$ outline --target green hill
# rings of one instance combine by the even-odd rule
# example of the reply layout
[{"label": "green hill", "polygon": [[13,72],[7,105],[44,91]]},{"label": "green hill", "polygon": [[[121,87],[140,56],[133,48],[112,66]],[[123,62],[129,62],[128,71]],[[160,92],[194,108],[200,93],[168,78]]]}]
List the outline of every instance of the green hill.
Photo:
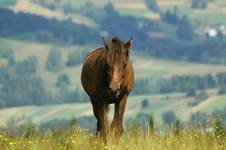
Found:
[{"label": "green hill", "polygon": [[[20,61],[34,55],[38,60],[37,71],[37,75],[42,78],[47,89],[53,92],[57,92],[58,89],[56,85],[59,75],[63,74],[67,74],[70,82],[70,88],[73,89],[77,88],[81,89],[80,81],[81,63],[71,67],[66,66],[66,62],[71,52],[78,52],[79,55],[82,52],[87,53],[92,50],[91,46],[84,47],[74,46],[63,46],[48,44],[44,44],[33,42],[27,42],[4,38],[0,38],[0,49],[9,49],[13,50],[16,61]],[[226,96],[224,95],[217,95],[215,89],[214,91],[208,90],[209,98],[204,101],[193,108],[188,106],[188,103],[194,100],[194,97],[186,97],[184,93],[180,93],[156,95],[152,95],[130,96],[126,113],[127,118],[134,117],[140,113],[149,113],[153,112],[155,116],[159,119],[163,113],[170,110],[175,111],[178,116],[183,120],[187,120],[191,114],[199,111],[210,112],[217,108],[224,108],[226,104],[224,100]],[[226,72],[226,66],[222,65],[218,65],[194,63],[190,63],[182,61],[163,60],[146,56],[140,54],[132,53],[132,59],[135,70],[135,79],[141,79],[148,78],[153,82],[163,78],[168,78],[177,75],[204,75],[214,73]],[[72,104],[37,106],[29,106],[9,108],[0,110],[0,122],[4,124],[8,120],[12,117],[15,117],[20,122],[27,120],[31,120],[37,123],[44,121],[48,121],[57,118],[69,119],[74,115],[77,117],[90,116],[92,112],[90,103],[72,103]],[[45,69],[46,62],[51,49],[59,49],[61,52],[61,58],[60,63],[63,67],[57,72],[52,72]],[[147,99],[150,104],[148,107],[142,108],[141,102],[146,99]],[[4,58],[0,58],[1,66],[5,66],[7,63]],[[97,45],[92,47],[98,47]]]},{"label": "green hill", "polygon": [[[76,2],[72,0],[59,1],[51,0],[47,0],[43,1],[39,0],[26,0],[28,1],[20,0],[4,0],[0,2],[0,6],[9,7],[16,11],[22,11],[42,15],[48,17],[54,17],[60,19],[64,19],[70,17],[76,22],[85,24],[90,25],[96,25],[92,18],[88,18],[80,14],[76,15],[73,15],[78,13],[69,13],[65,14],[64,9],[69,6],[70,9],[78,9],[83,6],[88,2],[91,2],[98,7],[102,7],[108,3],[108,2],[112,2],[114,6],[121,14],[126,15],[131,15],[139,17],[143,17],[155,19],[160,19],[160,14],[150,11],[145,4],[144,1],[137,0],[133,0],[128,2],[128,0],[100,0],[96,1],[84,0],[76,0]],[[178,7],[178,11],[188,16],[192,19],[194,23],[203,24],[210,24],[215,25],[225,23],[226,17],[225,18],[226,8],[226,2],[223,0],[219,0],[209,1],[206,9],[191,9],[191,0],[179,0],[181,1],[173,0],[158,0],[157,2],[159,6],[163,12],[168,9],[172,9],[176,6]]]},{"label": "green hill", "polygon": [[[164,95],[154,95],[132,96],[129,97],[128,102],[125,113],[125,119],[134,118],[139,114],[148,114],[153,113],[156,121],[161,121],[162,113],[169,111],[174,111],[177,117],[184,121],[188,120],[191,114],[198,112],[205,112],[210,113],[217,109],[222,109],[226,107],[226,100],[225,102],[226,95],[216,95],[216,90],[209,90],[207,93],[209,94],[209,98],[204,100],[200,104],[193,106],[188,106],[188,102],[193,101],[195,97],[185,97],[185,94],[181,93],[168,94]],[[0,124],[3,125],[12,118],[18,122],[16,123],[23,123],[29,121],[31,121],[38,124],[50,121],[56,119],[71,119],[74,115],[77,119],[86,116],[93,116],[92,112],[92,108],[90,103],[72,103],[70,104],[55,105],[39,106],[29,106],[8,108],[0,110]],[[142,101],[147,99],[149,103],[148,107],[142,108]],[[110,116],[112,116],[113,108],[111,106],[110,112]]]}]

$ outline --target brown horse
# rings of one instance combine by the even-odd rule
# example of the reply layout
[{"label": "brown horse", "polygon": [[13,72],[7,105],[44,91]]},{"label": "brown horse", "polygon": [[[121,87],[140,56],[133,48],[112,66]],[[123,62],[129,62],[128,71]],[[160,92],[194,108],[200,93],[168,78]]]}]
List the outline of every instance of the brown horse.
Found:
[{"label": "brown horse", "polygon": [[130,60],[130,51],[132,44],[132,37],[128,42],[124,43],[117,37],[114,37],[111,42],[107,43],[103,39],[104,47],[96,49],[87,56],[84,63],[82,71],[81,80],[84,89],[89,96],[93,107],[93,113],[97,120],[97,134],[105,138],[108,130],[107,116],[108,110],[108,105],[114,103],[115,107],[114,117],[111,125],[111,129],[114,135],[119,136],[123,133],[123,117],[128,95],[133,87],[134,79],[134,73],[131,61]]}]

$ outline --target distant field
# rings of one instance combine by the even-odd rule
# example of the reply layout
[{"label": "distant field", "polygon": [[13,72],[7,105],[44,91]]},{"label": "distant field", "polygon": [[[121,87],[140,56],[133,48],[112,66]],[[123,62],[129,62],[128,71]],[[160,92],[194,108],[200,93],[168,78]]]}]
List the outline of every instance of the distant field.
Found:
[{"label": "distant field", "polygon": [[170,77],[174,75],[204,75],[210,73],[214,73],[225,72],[226,67],[223,65],[214,65],[195,63],[190,63],[183,61],[179,61],[165,60],[149,57],[142,56],[138,57],[133,56],[133,62],[135,69],[137,79],[138,78],[143,78],[148,77],[154,80],[157,78]]},{"label": "distant field", "polygon": [[[138,17],[143,17],[155,19],[159,19],[160,15],[149,10],[143,1],[137,0],[130,0],[132,1],[124,0],[96,0],[98,1],[90,0],[76,0],[76,2],[72,0],[57,1],[53,0],[46,0],[41,2],[40,0],[17,0],[17,5],[15,0],[1,0],[0,7],[3,6],[7,7],[10,6],[10,8],[16,11],[23,11],[36,14],[42,15],[48,17],[54,17],[60,19],[64,19],[72,16],[72,20],[78,23],[87,24],[85,25],[95,26],[95,23],[92,18],[88,18],[84,16],[80,15],[68,14],[67,15],[63,13],[63,8],[65,5],[69,5],[73,8],[77,9],[85,5],[89,1],[98,7],[102,7],[108,3],[108,2],[112,2],[114,6],[121,14],[126,15],[130,15]],[[226,1],[222,0],[217,0],[208,3],[208,9],[191,9],[191,0],[179,0],[181,1],[173,0],[157,0],[158,4],[164,13],[168,9],[172,9],[177,5],[180,15],[186,14],[190,18],[196,23],[216,25],[221,23],[226,24]],[[44,6],[40,3],[44,3],[48,5],[53,4],[57,6],[55,10],[51,10]]]},{"label": "distant field", "polygon": [[[37,57],[38,63],[37,73],[44,81],[46,87],[51,90],[56,88],[57,77],[61,74],[67,74],[70,81],[70,88],[74,89],[77,88],[82,89],[80,81],[81,64],[73,67],[67,67],[65,64],[68,58],[68,55],[72,52],[78,52],[78,54],[85,50],[87,52],[99,46],[89,46],[85,47],[73,46],[63,46],[48,44],[44,44],[33,42],[27,42],[4,38],[0,38],[0,49],[11,49],[13,50],[17,61],[26,59],[27,57],[32,56]],[[195,63],[190,63],[183,61],[164,60],[150,57],[139,54],[133,54],[132,59],[135,70],[135,78],[138,79],[149,78],[151,82],[155,83],[158,80],[164,78],[168,78],[175,75],[202,75],[214,73],[226,72],[226,66]],[[178,116],[186,120],[193,110],[187,110],[187,103],[193,98],[188,98],[182,93],[166,95],[150,95],[134,96],[130,97],[126,113],[127,117],[135,116],[140,112],[148,113],[153,112],[159,119],[165,111],[172,110],[176,112],[180,112]],[[0,121],[4,122],[12,116],[20,115],[17,117],[24,119],[32,118],[35,122],[39,122],[45,120],[53,119],[57,117],[64,118],[70,118],[74,113],[77,117],[91,115],[92,113],[90,104],[68,104],[64,105],[40,106],[32,106],[4,109],[0,111]],[[58,49],[61,51],[62,57],[60,61],[62,65],[62,69],[58,73],[53,73],[45,69],[45,64],[51,49]],[[222,108],[226,106],[225,95],[217,96],[213,103],[203,104],[194,110],[199,110],[210,112],[217,108]],[[145,99],[149,99],[150,103],[150,107],[141,109],[141,100]],[[5,60],[0,58],[0,65],[5,65]]]},{"label": "distant field", "polygon": [[220,0],[216,0],[213,2],[209,2],[208,5],[207,9],[191,9],[191,1],[187,0],[179,0],[181,1],[173,0],[160,0],[158,2],[163,11],[170,9],[172,10],[176,5],[179,11],[182,15],[185,14],[195,22],[198,22],[204,24],[209,24],[214,25],[221,24],[226,24],[226,20],[225,11],[226,1]]},{"label": "distant field", "polygon": [[[143,113],[148,114],[153,113],[155,118],[157,122],[161,122],[161,117],[164,112],[169,111],[174,111],[177,116],[183,121],[187,121],[192,113],[195,113],[199,111],[204,112],[210,113],[216,109],[222,109],[226,107],[226,100],[225,102],[226,95],[216,95],[216,90],[211,90],[206,92],[209,94],[209,98],[205,100],[201,103],[196,106],[190,107],[187,105],[189,101],[193,101],[194,97],[185,97],[185,93],[180,93],[157,95],[153,95],[131,96],[129,97],[128,102],[125,113],[125,119],[136,117],[139,113]],[[0,124],[4,125],[9,118],[14,118],[18,123],[22,123],[30,120],[37,124],[52,120],[53,119],[70,119],[74,116],[78,118],[86,116],[93,116],[92,108],[90,103],[72,103],[70,104],[55,105],[39,106],[29,106],[8,108],[0,110]],[[146,98],[149,102],[149,106],[142,108],[141,102]],[[111,107],[110,112],[110,118],[112,117],[113,107]],[[208,99],[213,98],[211,97],[215,97],[213,101],[208,102]],[[189,110],[196,109],[196,111],[191,111]],[[203,107],[199,107],[199,105],[203,105]],[[205,105],[201,104],[206,103]],[[199,109],[195,108],[198,107]]]},{"label": "distant field", "polygon": [[[194,97],[186,97],[184,93],[165,94],[157,95],[149,95],[135,96],[131,96],[128,102],[127,113],[127,117],[133,117],[140,113],[144,113],[148,114],[153,113],[156,118],[157,121],[161,121],[162,114],[167,111],[172,111],[183,121],[187,121],[192,113],[203,112],[210,113],[217,109],[221,110],[225,108],[226,106],[226,95],[216,95],[217,91],[216,89],[214,90],[208,90],[207,92],[209,96],[208,98],[197,105],[193,106],[188,106],[188,103],[194,100]],[[146,108],[142,108],[141,105],[141,101],[145,99],[149,100],[149,106]]]},{"label": "distant field", "polygon": [[[57,81],[57,77],[61,74],[68,74],[71,84],[71,88],[81,88],[80,81],[81,64],[74,67],[66,67],[65,63],[70,52],[76,51],[79,53],[92,50],[91,46],[84,47],[74,46],[63,46],[48,44],[44,44],[32,42],[27,42],[4,38],[0,38],[0,49],[12,49],[15,54],[16,60],[23,60],[30,56],[36,56],[38,60],[38,67],[37,71],[44,81],[47,88],[54,89]],[[226,105],[226,100],[225,102],[226,95],[216,95],[216,89],[215,92],[208,92],[210,96],[210,100],[208,99],[196,107],[192,108],[188,107],[187,103],[195,98],[187,98],[184,93],[180,93],[157,95],[152,95],[130,96],[128,102],[126,113],[126,118],[134,117],[140,113],[146,113],[148,114],[152,112],[159,121],[163,113],[170,110],[174,111],[178,117],[183,120],[187,120],[191,114],[200,111],[208,112],[209,113],[218,108],[223,109]],[[152,83],[162,78],[168,78],[174,75],[203,75],[211,73],[215,73],[226,72],[226,66],[220,65],[211,65],[207,64],[191,63],[180,61],[164,60],[136,54],[132,54],[132,59],[135,70],[135,75],[136,79],[149,78]],[[88,116],[92,115],[92,111],[90,103],[86,103],[82,104],[78,103],[73,104],[40,106],[30,106],[10,108],[0,110],[0,123],[4,124],[8,120],[12,117],[17,118],[18,122],[23,122],[28,120],[32,120],[36,123],[41,123],[43,120],[48,121],[56,118],[69,119],[74,115],[77,117]],[[55,73],[50,72],[45,69],[45,64],[49,53],[51,49],[59,49],[62,53],[62,59],[60,60],[63,67],[59,72]],[[147,98],[150,104],[147,108],[141,108],[141,101]],[[0,59],[0,65],[5,65],[6,61],[4,59]]]},{"label": "distant field", "polygon": [[[187,15],[195,21],[200,21],[205,24],[207,23],[215,25],[219,23],[223,23],[226,24],[226,10],[225,12],[226,5],[226,1],[220,0],[216,0],[213,2],[208,3],[208,8],[204,10],[200,10],[192,9],[190,8],[191,4],[191,0],[179,0],[181,1],[175,0],[159,0],[157,1],[161,9],[164,11],[168,9],[172,9],[176,6],[178,7],[179,11],[180,12]],[[140,17],[141,16],[149,18],[158,19],[159,15],[154,13],[148,9],[144,2],[145,1],[135,0],[130,1],[126,0],[99,0],[94,2],[95,5],[100,6],[104,6],[107,2],[112,2],[117,10],[121,13],[125,15],[131,15]],[[88,0],[81,1],[79,0],[76,4],[75,2],[74,4],[72,0],[63,1],[66,3],[71,3],[73,6],[78,7],[84,5]]]},{"label": "distant field", "polygon": [[204,109],[205,112],[211,112],[215,110],[213,109],[220,109],[218,110],[225,108],[226,106],[226,95],[219,95],[216,100],[217,101],[215,101],[209,105],[205,108]]},{"label": "distant field", "polygon": [[7,7],[13,5],[15,5],[17,1],[18,0],[1,0],[0,3],[0,7]]},{"label": "distant field", "polygon": [[8,5],[11,7],[8,7],[16,12],[24,12],[39,15],[44,16],[48,18],[56,18],[60,20],[63,20],[71,18],[72,20],[73,21],[78,24],[82,24],[90,26],[95,26],[95,21],[94,23],[93,19],[86,17],[80,14],[67,14],[69,15],[64,14],[62,9],[57,9],[53,10],[43,6],[40,4],[36,3],[31,0],[18,0],[16,1],[18,2],[13,5]]},{"label": "distant field", "polygon": [[[26,42],[14,40],[7,39],[3,38],[4,39],[0,39],[0,48],[9,48],[13,50],[15,55],[16,60],[23,60],[29,57],[29,56],[33,56],[37,57],[38,61],[38,66],[37,70],[38,74],[42,77],[45,82],[44,83],[50,87],[54,87],[57,80],[58,75],[63,74],[61,73],[67,74],[70,78],[71,85],[78,87],[78,84],[80,84],[80,75],[81,67],[80,65],[73,67],[66,67],[66,63],[69,53],[76,51],[79,53],[85,49],[90,49],[90,48],[74,46],[60,46],[49,44],[43,44],[30,42]],[[50,72],[45,69],[46,60],[47,60],[49,53],[51,49],[60,49],[61,53],[61,60],[62,68],[59,72],[55,73]]]}]

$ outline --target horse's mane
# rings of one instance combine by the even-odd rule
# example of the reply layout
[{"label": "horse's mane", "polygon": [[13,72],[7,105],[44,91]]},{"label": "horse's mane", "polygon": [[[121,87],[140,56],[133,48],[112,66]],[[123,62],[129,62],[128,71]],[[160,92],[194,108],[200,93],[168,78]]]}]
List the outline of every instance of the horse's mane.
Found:
[{"label": "horse's mane", "polygon": [[[112,42],[108,42],[105,44],[109,45],[112,45],[113,43],[121,45],[124,44],[122,40],[121,41],[117,35],[116,37],[115,37],[110,41]],[[85,59],[98,51],[102,50],[101,51],[101,53],[105,52],[106,50],[104,47],[100,47],[102,48],[98,48],[88,54],[85,58]],[[107,53],[104,53],[104,55],[105,54]],[[104,57],[106,57],[105,55]]]}]

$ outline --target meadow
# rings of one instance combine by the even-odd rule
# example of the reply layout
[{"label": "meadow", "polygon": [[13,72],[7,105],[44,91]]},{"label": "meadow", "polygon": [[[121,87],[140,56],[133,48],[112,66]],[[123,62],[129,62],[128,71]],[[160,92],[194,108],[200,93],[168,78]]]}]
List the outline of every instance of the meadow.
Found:
[{"label": "meadow", "polygon": [[177,131],[171,127],[168,131],[162,132],[154,132],[154,130],[148,130],[145,132],[138,128],[129,128],[127,132],[117,141],[113,136],[108,136],[106,144],[99,138],[98,138],[93,134],[84,129],[80,129],[75,127],[73,127],[68,130],[58,129],[51,131],[43,133],[44,132],[36,132],[30,128],[28,128],[21,133],[13,134],[8,132],[4,132],[0,134],[0,149],[15,150],[30,150],[28,149],[37,150],[74,150],[78,149],[89,150],[150,150],[195,150],[193,149],[207,150],[211,149],[216,150],[222,150],[226,148],[226,139],[223,132],[211,132],[205,133],[198,129],[179,130]]}]

